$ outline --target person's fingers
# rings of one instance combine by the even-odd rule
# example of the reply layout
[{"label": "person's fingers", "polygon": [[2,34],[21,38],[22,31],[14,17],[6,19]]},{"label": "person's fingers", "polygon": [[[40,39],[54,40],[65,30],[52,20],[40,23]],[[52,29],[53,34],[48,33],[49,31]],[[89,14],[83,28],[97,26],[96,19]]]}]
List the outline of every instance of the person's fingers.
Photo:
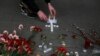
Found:
[{"label": "person's fingers", "polygon": [[39,16],[40,20],[43,20],[43,17],[41,15]]},{"label": "person's fingers", "polygon": [[44,15],[43,19],[45,20],[43,21],[47,21],[47,16]]},{"label": "person's fingers", "polygon": [[43,20],[42,17],[38,17],[41,19],[39,20]]},{"label": "person's fingers", "polygon": [[52,10],[50,10],[50,14],[53,15]]},{"label": "person's fingers", "polygon": [[38,13],[38,15],[40,19],[40,20],[47,21],[47,17],[45,13],[40,10]]},{"label": "person's fingers", "polygon": [[51,12],[54,17],[55,15],[54,10],[51,11],[53,12]]},{"label": "person's fingers", "polygon": [[56,15],[56,12],[53,8],[51,11],[50,9],[50,14],[54,16]]},{"label": "person's fingers", "polygon": [[40,19],[44,21],[47,21],[47,16],[45,16],[44,14],[40,16]]},{"label": "person's fingers", "polygon": [[54,9],[53,13],[55,17],[56,15],[56,11]]},{"label": "person's fingers", "polygon": [[54,10],[53,8],[52,13],[55,17],[56,13],[55,8]]}]

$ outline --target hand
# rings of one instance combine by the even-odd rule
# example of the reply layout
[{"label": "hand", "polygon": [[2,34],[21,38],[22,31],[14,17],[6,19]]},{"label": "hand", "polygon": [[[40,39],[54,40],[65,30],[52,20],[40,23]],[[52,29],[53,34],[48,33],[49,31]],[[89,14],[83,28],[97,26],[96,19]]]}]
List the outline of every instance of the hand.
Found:
[{"label": "hand", "polygon": [[40,19],[40,20],[47,21],[47,16],[46,15],[43,11],[39,10],[37,14]]},{"label": "hand", "polygon": [[50,4],[52,3],[48,3],[48,7],[51,15],[55,16],[56,15],[56,11],[55,8]]}]

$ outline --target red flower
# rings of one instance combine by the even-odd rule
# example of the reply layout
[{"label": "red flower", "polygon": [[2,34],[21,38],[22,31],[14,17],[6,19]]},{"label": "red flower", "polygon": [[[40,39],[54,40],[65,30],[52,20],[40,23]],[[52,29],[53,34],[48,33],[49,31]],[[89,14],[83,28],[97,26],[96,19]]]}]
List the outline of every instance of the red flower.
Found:
[{"label": "red flower", "polygon": [[20,46],[21,46],[21,40],[19,39],[15,39],[14,42],[15,45]]},{"label": "red flower", "polygon": [[57,48],[57,52],[59,52],[66,53],[67,51],[67,49],[65,47],[61,46]]},{"label": "red flower", "polygon": [[32,53],[32,49],[30,48],[31,47],[27,48],[27,53],[30,54]]},{"label": "red flower", "polygon": [[92,44],[94,43],[90,40],[91,39],[85,38],[84,43],[84,48],[88,49],[91,45]]},{"label": "red flower", "polygon": [[4,43],[5,42],[5,38],[1,36],[0,37],[0,43]]},{"label": "red flower", "polygon": [[42,30],[40,27],[36,26],[32,29],[37,32],[41,32]]},{"label": "red flower", "polygon": [[14,40],[12,39],[7,39],[7,45],[12,46],[14,45]]},{"label": "red flower", "polygon": [[28,41],[26,39],[21,37],[20,40],[22,45],[26,44],[24,42]]},{"label": "red flower", "polygon": [[6,38],[8,37],[8,34],[3,34],[3,37]]},{"label": "red flower", "polygon": [[7,45],[6,48],[7,51],[11,51],[13,47],[9,45]]},{"label": "red flower", "polygon": [[22,46],[18,46],[18,53],[21,54],[22,54],[23,50],[23,47]]}]

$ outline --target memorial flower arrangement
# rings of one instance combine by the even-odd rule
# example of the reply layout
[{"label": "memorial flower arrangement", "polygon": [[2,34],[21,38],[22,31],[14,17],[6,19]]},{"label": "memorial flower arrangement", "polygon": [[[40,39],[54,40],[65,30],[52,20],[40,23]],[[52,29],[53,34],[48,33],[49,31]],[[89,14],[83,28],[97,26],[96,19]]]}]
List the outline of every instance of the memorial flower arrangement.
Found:
[{"label": "memorial flower arrangement", "polygon": [[1,51],[0,51],[2,56],[9,56],[7,55],[12,56],[22,56],[25,55],[23,56],[27,55],[26,56],[31,54],[32,53],[32,49],[29,42],[24,38],[23,37],[19,38],[19,36],[14,33],[10,34],[9,35],[8,31],[4,31],[1,35],[0,33],[0,47]]},{"label": "memorial flower arrangement", "polygon": [[[26,39],[21,35],[22,36],[17,35],[16,29],[15,31],[14,29],[13,33],[10,33],[6,30],[5,29],[1,35],[0,33],[0,55],[5,56],[30,56],[33,52],[32,42],[31,44],[32,41],[30,41],[27,39]],[[40,27],[36,26],[32,26],[31,25],[30,30],[34,36],[33,32],[37,33],[42,31],[42,29]],[[22,31],[24,27],[23,24],[20,24],[18,27],[19,30]]]}]

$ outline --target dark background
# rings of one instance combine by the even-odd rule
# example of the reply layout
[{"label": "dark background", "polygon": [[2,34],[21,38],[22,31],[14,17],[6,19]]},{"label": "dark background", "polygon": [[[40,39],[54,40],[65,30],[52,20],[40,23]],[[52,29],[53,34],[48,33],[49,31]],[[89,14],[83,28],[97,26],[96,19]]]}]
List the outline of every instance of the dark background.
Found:
[{"label": "dark background", "polygon": [[[37,25],[43,27],[43,30],[45,31],[41,32],[48,36],[49,41],[51,39],[53,39],[52,42],[58,39],[54,38],[55,36],[56,38],[59,34],[64,33],[66,33],[70,35],[70,33],[67,31],[73,31],[77,32],[77,30],[76,30],[70,25],[75,24],[76,24],[80,27],[84,29],[84,31],[88,32],[91,29],[95,29],[99,34],[100,32],[100,0],[53,0],[51,1],[54,6],[55,7],[57,11],[57,15],[56,17],[58,21],[59,26],[60,26],[59,28],[55,28],[55,31],[52,33],[51,34],[49,28],[45,28],[46,23],[44,22],[42,22],[34,18],[31,18],[21,14],[21,10],[19,4],[19,0],[0,0],[0,32],[1,34],[3,30],[8,30],[10,33],[14,30],[12,29],[18,30],[17,28],[19,24],[23,24],[25,29],[23,35],[24,36],[27,38],[28,38],[30,34],[29,29],[30,26],[33,25]],[[41,10],[42,9],[47,15],[49,14],[47,9],[47,5],[45,4],[44,3],[42,0],[36,0],[36,1],[38,4]],[[74,43],[70,38],[70,37],[69,35],[69,39],[66,39],[70,42],[67,42],[69,46],[70,45],[74,44]],[[38,40],[39,34],[42,34],[40,33],[38,34],[36,39]],[[82,47],[81,44],[76,44],[80,47]],[[77,48],[80,50],[82,50],[82,48]],[[39,43],[39,41],[36,42],[38,43],[37,46]],[[90,53],[92,52],[88,53],[86,54],[92,54]],[[53,43],[57,44],[58,42],[57,43],[55,42]],[[91,55],[87,55],[85,56],[89,56]]]}]

